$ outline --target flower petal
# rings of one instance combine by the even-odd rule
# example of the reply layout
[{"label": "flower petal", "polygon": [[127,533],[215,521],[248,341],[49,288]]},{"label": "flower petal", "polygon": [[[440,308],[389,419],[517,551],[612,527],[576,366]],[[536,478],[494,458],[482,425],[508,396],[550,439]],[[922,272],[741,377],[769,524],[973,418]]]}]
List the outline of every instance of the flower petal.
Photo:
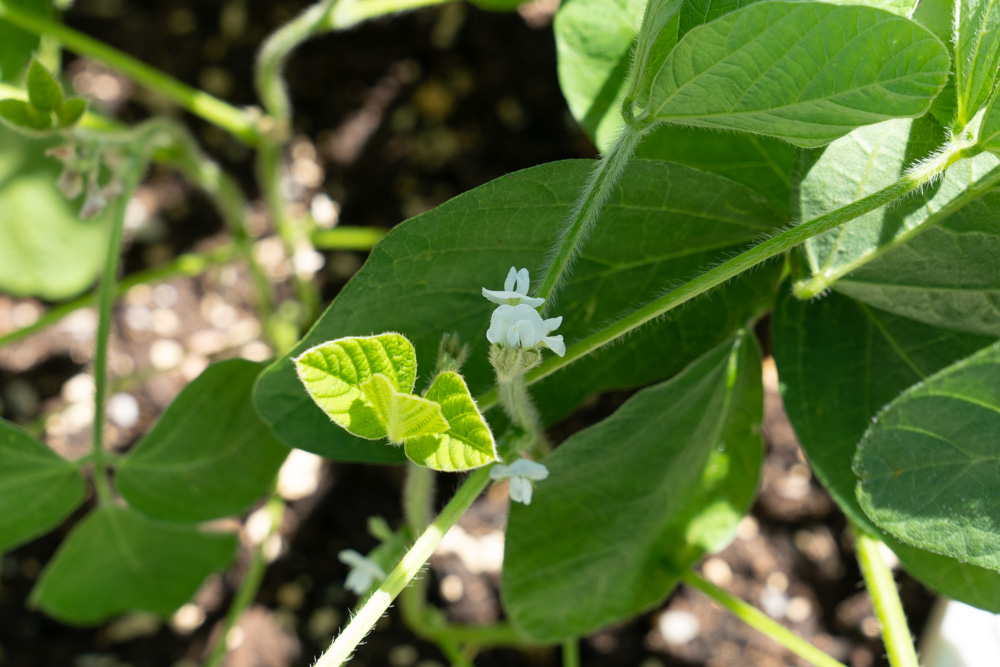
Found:
[{"label": "flower petal", "polygon": [[530,286],[530,280],[527,268],[523,268],[517,272],[517,279],[516,281],[517,287],[516,291],[522,295],[526,295]]},{"label": "flower petal", "polygon": [[545,465],[526,458],[520,458],[510,465],[505,467],[509,473],[507,476],[519,476],[538,481],[546,479],[549,473]]},{"label": "flower petal", "polygon": [[518,476],[511,479],[509,485],[508,492],[512,501],[522,503],[526,505],[530,505],[532,498],[532,486],[530,481],[523,477]]},{"label": "flower petal", "polygon": [[517,278],[517,272],[515,267],[511,267],[504,284],[504,290],[507,292],[511,292],[515,290],[515,286]]},{"label": "flower petal", "polygon": [[563,320],[563,316],[559,316],[554,318],[545,319],[544,322],[545,334],[549,333],[553,331],[560,326]]},{"label": "flower petal", "polygon": [[561,357],[565,356],[566,348],[562,335],[555,336],[546,336],[541,339],[541,343],[550,349],[559,356]]}]

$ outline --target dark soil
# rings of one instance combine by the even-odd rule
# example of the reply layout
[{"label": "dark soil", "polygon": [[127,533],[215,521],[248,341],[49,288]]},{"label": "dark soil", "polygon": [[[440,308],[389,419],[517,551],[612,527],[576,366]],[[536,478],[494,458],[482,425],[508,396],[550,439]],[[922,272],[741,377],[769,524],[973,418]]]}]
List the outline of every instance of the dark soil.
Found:
[{"label": "dark soil", "polygon": [[[342,223],[385,228],[505,173],[552,160],[593,156],[595,151],[573,122],[558,91],[552,33],[544,19],[534,28],[519,14],[498,15],[457,4],[368,24],[345,34],[325,36],[301,48],[289,67],[290,92],[296,104],[296,140],[290,156],[303,203],[320,191],[339,204]],[[701,564],[705,577],[766,611],[852,667],[884,665],[878,629],[858,572],[844,519],[812,477],[781,409],[773,367],[767,365],[767,457],[759,500],[730,548]],[[270,567],[226,664],[230,667],[308,665],[326,646],[356,600],[342,586],[347,571],[335,555],[348,546],[363,552],[376,544],[365,527],[371,514],[398,526],[402,469],[354,465],[326,466],[316,493],[292,502],[283,526],[284,550]],[[172,279],[168,291],[131,291],[118,309],[111,367],[141,408],[139,421],[113,429],[111,443],[127,448],[207,360],[235,354],[262,355],[245,274],[233,269],[216,269],[196,279]],[[95,628],[71,629],[25,606],[34,581],[73,521],[56,531],[4,556],[0,589],[0,665],[7,667],[76,666],[193,667],[200,664],[246,568],[247,550],[231,571],[207,581],[190,610],[200,622],[166,623],[138,614]],[[252,105],[251,63],[262,38],[306,4],[257,0],[79,0],[67,19],[78,28],[236,104]],[[802,663],[695,592],[682,587],[656,610],[582,640],[583,666],[661,667],[683,665],[776,667]],[[0,390],[4,417],[27,425],[67,456],[84,452],[88,435],[71,418],[75,380],[85,371],[93,345],[93,321],[83,313],[0,353]],[[155,215],[127,251],[126,273],[220,242],[226,236],[210,204],[170,172],[155,171],[144,194]],[[455,622],[480,623],[500,619],[496,572],[460,550],[436,555],[428,575],[433,599]],[[393,609],[357,653],[356,667],[428,667],[447,663],[436,647],[413,637]],[[67,70],[79,86],[114,83],[103,103],[130,123],[170,108],[93,64],[68,58]],[[202,143],[256,195],[250,151],[213,127],[187,117]],[[461,524],[470,543],[485,544],[505,523],[506,499],[501,486],[480,499]],[[558,648],[521,653],[504,649],[482,653],[478,666],[560,665]],[[327,253],[327,267],[319,277],[329,300],[365,257],[358,253]],[[930,610],[932,596],[903,574],[901,587],[914,632],[920,631]],[[0,296],[0,333],[15,328],[18,312],[44,305]],[[150,372],[155,341],[179,342],[176,368]],[[604,417],[622,397],[609,395],[581,417],[581,424]],[[161,318],[145,329],[132,319],[147,311]]]}]

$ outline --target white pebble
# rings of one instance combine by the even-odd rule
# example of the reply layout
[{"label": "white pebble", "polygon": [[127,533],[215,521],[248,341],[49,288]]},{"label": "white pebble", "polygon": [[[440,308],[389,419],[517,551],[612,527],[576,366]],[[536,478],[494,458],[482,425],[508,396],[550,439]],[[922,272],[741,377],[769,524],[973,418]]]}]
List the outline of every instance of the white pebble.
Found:
[{"label": "white pebble", "polygon": [[184,348],[176,341],[168,339],[161,339],[156,341],[151,345],[150,352],[150,361],[154,367],[160,370],[168,370],[176,367],[180,364],[184,357]]},{"label": "white pebble", "polygon": [[700,631],[700,625],[697,619],[692,613],[685,611],[677,611],[671,610],[661,614],[657,621],[657,628],[666,642],[673,645],[684,645],[697,637]]},{"label": "white pebble", "polygon": [[140,416],[140,407],[138,402],[131,394],[125,393],[117,393],[110,397],[107,405],[108,417],[112,423],[122,428],[128,429],[133,427],[138,423]]}]

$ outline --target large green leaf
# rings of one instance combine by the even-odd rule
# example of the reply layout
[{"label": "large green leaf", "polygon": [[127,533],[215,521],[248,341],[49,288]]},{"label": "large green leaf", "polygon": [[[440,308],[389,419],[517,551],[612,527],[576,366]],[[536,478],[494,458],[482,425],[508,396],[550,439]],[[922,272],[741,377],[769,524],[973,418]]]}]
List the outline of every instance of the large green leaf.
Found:
[{"label": "large green leaf", "polygon": [[956,48],[955,62],[957,103],[957,120],[962,125],[970,121],[980,108],[984,106],[995,86],[1000,65],[1000,5],[993,0],[955,0],[955,20]]},{"label": "large green leaf", "polygon": [[904,244],[890,250],[876,260],[857,269],[836,284],[839,291],[882,309],[936,326],[996,337],[1000,336],[1000,275],[997,271],[997,258],[1000,254],[1000,193],[993,191],[967,205]]},{"label": "large green leaf", "polygon": [[550,477],[536,486],[531,505],[512,505],[507,533],[502,586],[504,605],[513,622],[537,640],[552,641],[575,636],[631,616],[658,603],[676,584],[679,576],[702,555],[726,546],[755,493],[762,456],[759,426],[762,415],[760,359],[755,340],[744,335],[698,359],[674,379],[639,392],[609,418],[569,438],[545,461]]},{"label": "large green leaf", "polygon": [[428,400],[439,404],[449,426],[446,432],[418,437],[405,441],[405,453],[412,461],[436,470],[456,472],[477,468],[497,460],[496,446],[491,430],[485,421],[461,376],[453,372],[443,372],[436,377],[426,396]]},{"label": "large green leaf", "polygon": [[857,497],[866,514],[879,526],[903,542],[993,570],[1000,570],[1000,451],[997,446],[997,435],[1000,431],[1000,344],[995,344],[955,364],[905,392],[882,411],[859,444],[854,467],[860,480]]},{"label": "large green leaf", "polygon": [[[971,160],[962,161],[948,170],[944,178],[899,204],[869,213],[808,241],[805,250],[813,276],[810,291],[817,294],[832,285],[840,289],[841,285],[836,282],[854,270],[875,261],[933,226],[993,188],[1000,179],[1000,160],[990,155],[982,155]],[[798,208],[802,219],[809,219],[871,194],[899,180],[910,166],[932,153],[945,139],[945,130],[928,115],[915,121],[900,119],[858,129],[828,146],[802,177],[797,189],[799,195]],[[891,275],[894,269],[876,271]],[[863,298],[855,287],[851,293]],[[906,296],[896,295],[904,302]]]},{"label": "large green leaf", "polygon": [[12,294],[56,300],[73,296],[91,285],[103,263],[106,243],[107,228],[101,219],[80,222],[76,212],[79,206],[67,201],[56,187],[60,169],[57,161],[42,154],[50,144],[28,139],[0,126],[0,240],[0,290]]},{"label": "large green leaf", "polygon": [[[38,48],[40,39],[36,33],[26,31],[0,19],[0,81],[10,82],[18,77],[31,57],[33,51]],[[42,16],[46,16],[50,13],[51,4],[50,0],[5,0],[5,4],[15,8]]]},{"label": "large green leaf", "polygon": [[621,107],[625,94],[625,80],[631,60],[631,48],[642,19],[646,0],[570,0],[561,5],[553,21],[560,86],[572,113],[602,152],[609,147],[622,124]]},{"label": "large green leaf", "polygon": [[[497,179],[395,228],[375,249],[364,267],[345,288],[290,357],[327,340],[385,330],[398,330],[413,342],[421,368],[433,368],[441,335],[455,331],[470,348],[469,360],[461,370],[473,395],[480,395],[495,384],[485,335],[494,305],[482,298],[481,287],[496,288],[512,266],[539,267],[589,174],[592,161],[569,161],[544,165]],[[726,179],[667,163],[636,161],[629,165],[552,311],[565,318],[558,332],[569,342],[583,337],[635,304],[645,301],[781,224],[782,216],[769,207],[760,195]],[[773,264],[733,282],[608,348],[574,363],[535,386],[536,400],[547,423],[562,417],[587,396],[608,389],[651,382],[674,373],[695,357],[722,342],[772,301],[779,267]],[[254,394],[258,410],[288,444],[340,459],[379,462],[402,462],[402,451],[353,439],[317,410],[297,378],[289,355],[263,372]]]},{"label": "large green leaf", "polygon": [[753,4],[686,33],[668,57],[653,82],[645,123],[659,122],[760,133],[807,147],[824,145],[860,126],[895,118],[922,116],[946,82],[950,63],[946,47],[926,29],[912,21],[880,9],[850,5],[839,6],[813,2],[772,1]]},{"label": "large green leaf", "polygon": [[799,301],[789,295],[781,300],[773,318],[773,350],[780,378],[785,407],[814,472],[853,523],[885,540],[912,574],[938,592],[980,607],[1000,611],[1000,577],[995,573],[905,545],[878,530],[859,507],[855,494],[857,478],[851,469],[856,446],[879,409],[906,388],[953,362],[989,344],[991,339],[939,329],[883,312],[834,293],[814,302]]},{"label": "large green leaf", "polygon": [[[571,0],[562,4],[554,23],[561,88],[573,114],[602,152],[609,147],[623,122],[620,111],[626,94],[625,86],[631,46],[635,40],[637,27],[643,19],[643,2],[627,2],[623,0]],[[638,144],[637,157],[670,161],[726,176],[763,193],[783,212],[790,212],[789,178],[795,149],[786,143],[759,136],[727,134],[696,128],[664,126],[654,130]],[[744,1],[707,3],[703,0],[686,0],[674,15],[681,23],[684,31],[731,10]],[[645,46],[656,66],[651,68],[648,61],[643,66],[655,74],[667,54],[663,52],[668,34]],[[666,16],[676,7],[669,1],[650,4]],[[677,32],[676,26],[668,26],[665,33]]]},{"label": "large green leaf", "polygon": [[137,509],[151,516],[168,521],[187,522],[208,520],[238,513],[267,492],[288,451],[256,414],[251,401],[252,385],[264,365],[243,360],[229,360],[211,365],[181,392],[152,429],[117,466],[116,485],[121,494]]},{"label": "large green leaf", "polygon": [[226,566],[232,558],[238,541],[235,535],[199,531],[194,527],[156,521],[128,508],[106,505],[88,515],[67,537],[43,572],[31,596],[31,602],[61,621],[77,624],[95,624],[126,611],[141,610],[168,616],[191,597],[207,575]]},{"label": "large green leaf", "polygon": [[55,526],[79,505],[84,496],[86,485],[75,464],[64,459],[11,423],[0,419],[0,553],[45,532]]}]

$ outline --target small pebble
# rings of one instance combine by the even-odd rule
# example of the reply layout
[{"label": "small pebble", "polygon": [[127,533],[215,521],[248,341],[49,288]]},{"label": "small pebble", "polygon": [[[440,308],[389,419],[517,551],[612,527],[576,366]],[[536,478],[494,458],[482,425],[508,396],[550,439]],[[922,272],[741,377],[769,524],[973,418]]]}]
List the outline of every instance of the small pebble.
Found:
[{"label": "small pebble", "polygon": [[681,645],[686,644],[696,638],[700,631],[700,625],[696,617],[691,612],[670,610],[661,614],[657,621],[657,628],[666,642],[672,645]]},{"label": "small pebble", "polygon": [[153,342],[150,348],[150,361],[153,366],[160,370],[168,370],[177,367],[182,361],[184,357],[184,348],[176,341],[168,339],[160,339]]},{"label": "small pebble", "polygon": [[131,395],[127,393],[118,393],[111,396],[108,400],[107,408],[109,420],[117,426],[126,429],[134,427],[138,422],[140,418],[140,407],[138,401]]}]

